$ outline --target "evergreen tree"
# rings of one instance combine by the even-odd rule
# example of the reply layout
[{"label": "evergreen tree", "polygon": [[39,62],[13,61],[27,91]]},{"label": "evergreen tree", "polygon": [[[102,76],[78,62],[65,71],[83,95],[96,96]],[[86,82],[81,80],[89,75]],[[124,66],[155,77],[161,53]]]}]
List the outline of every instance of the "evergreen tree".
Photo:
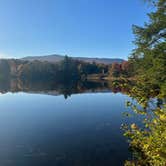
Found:
[{"label": "evergreen tree", "polygon": [[144,82],[152,84],[161,89],[166,89],[166,58],[166,5],[166,0],[159,0],[156,2],[155,0],[153,3],[156,8],[157,9],[149,14],[148,13],[149,18],[149,22],[145,23],[144,27],[140,27],[135,25],[133,27],[133,31],[136,37],[134,42],[136,46],[136,49],[134,49],[131,58],[130,56],[130,61],[134,64],[135,68],[135,74],[138,75],[138,79]]}]

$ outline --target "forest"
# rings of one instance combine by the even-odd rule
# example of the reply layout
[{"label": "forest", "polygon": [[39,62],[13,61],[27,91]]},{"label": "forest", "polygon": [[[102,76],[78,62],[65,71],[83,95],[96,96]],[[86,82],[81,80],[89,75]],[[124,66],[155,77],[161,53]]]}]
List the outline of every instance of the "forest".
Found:
[{"label": "forest", "polygon": [[42,80],[51,80],[58,81],[73,80],[78,81],[87,79],[87,77],[91,78],[91,76],[95,75],[99,81],[101,79],[120,78],[129,78],[134,76],[133,69],[133,64],[129,61],[124,61],[121,63],[117,63],[115,62],[109,65],[96,63],[95,62],[91,63],[75,60],[67,56],[65,56],[64,60],[61,61],[57,63],[43,62],[37,60],[33,61],[25,61],[17,59],[1,59],[0,62],[0,78],[1,80],[7,78],[5,77],[10,77],[22,79],[33,80],[37,79]]}]

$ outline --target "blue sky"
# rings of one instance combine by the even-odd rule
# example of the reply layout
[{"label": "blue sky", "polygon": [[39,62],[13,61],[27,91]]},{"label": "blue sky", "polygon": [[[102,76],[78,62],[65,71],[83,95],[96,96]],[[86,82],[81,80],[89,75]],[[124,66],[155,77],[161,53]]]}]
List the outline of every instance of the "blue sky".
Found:
[{"label": "blue sky", "polygon": [[131,28],[132,24],[141,25],[148,20],[146,13],[152,10],[140,0],[0,0],[0,57],[13,57],[17,58],[27,56],[54,54],[66,54],[70,56],[100,57],[113,58],[127,58],[134,47],[132,43],[134,38]]}]

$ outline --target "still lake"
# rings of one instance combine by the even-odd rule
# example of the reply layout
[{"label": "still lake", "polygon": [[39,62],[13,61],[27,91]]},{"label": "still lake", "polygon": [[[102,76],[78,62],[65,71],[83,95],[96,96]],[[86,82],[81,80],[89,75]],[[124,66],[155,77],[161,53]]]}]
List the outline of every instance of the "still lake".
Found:
[{"label": "still lake", "polygon": [[0,165],[3,166],[122,166],[125,160],[131,158],[126,139],[123,135],[123,131],[120,129],[121,123],[128,123],[139,119],[134,117],[128,118],[122,114],[126,111],[132,111],[124,105],[126,101],[131,100],[128,96],[121,93],[113,93],[110,91],[94,92],[90,92],[74,94],[65,99],[63,95],[54,95],[49,93],[45,94],[41,93],[23,92],[19,92],[15,93],[7,92],[3,94],[0,94]]}]

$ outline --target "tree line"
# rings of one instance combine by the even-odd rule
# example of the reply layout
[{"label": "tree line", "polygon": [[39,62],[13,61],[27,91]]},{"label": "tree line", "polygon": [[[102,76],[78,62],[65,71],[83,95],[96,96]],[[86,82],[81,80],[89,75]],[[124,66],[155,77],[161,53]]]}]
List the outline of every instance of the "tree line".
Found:
[{"label": "tree line", "polygon": [[32,61],[26,61],[15,59],[4,59],[0,60],[0,80],[6,79],[11,77],[16,78],[16,77],[21,79],[28,80],[39,80],[43,81],[48,80],[62,81],[73,80],[77,80],[86,79],[86,76],[90,74],[98,74],[103,72],[108,72],[108,67],[107,65],[92,63],[88,63],[76,60],[73,59],[67,56],[65,56],[64,60],[58,63],[52,63],[45,61],[46,62],[36,61],[38,60]]}]

